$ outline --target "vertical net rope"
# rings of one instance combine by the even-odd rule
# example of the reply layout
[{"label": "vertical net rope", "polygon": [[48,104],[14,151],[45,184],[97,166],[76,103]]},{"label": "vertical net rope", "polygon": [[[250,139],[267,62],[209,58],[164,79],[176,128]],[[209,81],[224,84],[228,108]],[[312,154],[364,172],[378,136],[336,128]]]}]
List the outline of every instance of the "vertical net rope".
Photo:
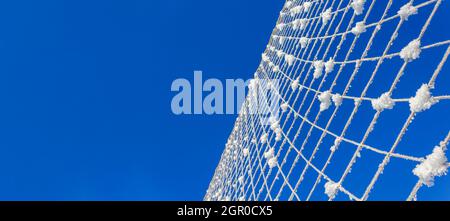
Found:
[{"label": "vertical net rope", "polygon": [[[203,200],[302,200],[370,200],[372,195],[379,197],[373,199],[416,200],[424,187],[429,191],[444,178],[450,165],[447,159],[447,147],[450,137],[448,125],[450,80],[441,74],[448,75],[445,64],[450,53],[450,41],[442,36],[432,36],[430,27],[443,17],[442,4],[449,4],[440,0],[388,0],[288,0],[284,5],[258,68],[249,86],[248,96],[242,106],[205,196]],[[280,112],[267,118],[260,113],[271,112],[269,105],[261,107],[256,105],[261,98],[270,99],[275,97],[280,102]],[[429,137],[424,132],[419,147],[411,146],[417,133],[411,133],[407,130],[425,130],[423,121],[431,125],[440,123]],[[402,190],[384,191],[387,187],[396,187]],[[254,108],[264,109],[255,113]]]}]

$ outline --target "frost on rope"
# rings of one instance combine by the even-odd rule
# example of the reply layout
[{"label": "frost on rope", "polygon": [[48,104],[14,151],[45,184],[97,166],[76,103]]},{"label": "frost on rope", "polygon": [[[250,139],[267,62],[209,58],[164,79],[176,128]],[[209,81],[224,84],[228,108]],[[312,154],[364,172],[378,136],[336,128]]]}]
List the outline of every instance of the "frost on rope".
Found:
[{"label": "frost on rope", "polygon": [[322,19],[323,25],[326,25],[331,18],[331,10],[333,9],[329,8],[327,10],[321,13],[321,17]]},{"label": "frost on rope", "polygon": [[318,61],[314,61],[314,65],[313,63],[315,69],[313,75],[314,79],[317,79],[321,77],[322,75],[324,65],[323,61],[319,60]]},{"label": "frost on rope", "polygon": [[276,65],[274,65],[272,69],[273,72],[275,73],[279,71],[279,67]]},{"label": "frost on rope", "polygon": [[354,105],[357,106],[361,103],[362,99],[361,98],[357,98],[355,99],[354,100]]},{"label": "frost on rope", "polygon": [[283,23],[278,24],[276,25],[276,29],[280,31],[283,29],[285,28],[283,27],[287,26]]},{"label": "frost on rope", "polygon": [[417,8],[414,6],[413,6],[411,2],[408,3],[404,5],[403,5],[397,13],[400,17],[403,20],[407,21],[409,16],[416,14],[417,14]]},{"label": "frost on rope", "polygon": [[[253,97],[251,98],[256,97],[258,83],[257,79],[251,79],[248,86],[249,90],[249,94],[253,95],[251,96]],[[248,103],[251,104],[253,104],[253,102]]]},{"label": "frost on rope", "polygon": [[303,7],[305,12],[308,12],[312,4],[311,2],[305,2],[304,4],[303,2]]},{"label": "frost on rope", "polygon": [[445,155],[446,148],[446,144],[443,142],[441,142],[440,146],[436,146],[431,154],[429,154],[423,162],[415,167],[413,170],[414,175],[418,176],[421,182],[430,187],[434,185],[434,177],[439,176],[446,175],[448,167],[447,163],[447,159]]},{"label": "frost on rope", "polygon": [[269,61],[269,57],[265,54],[267,53],[262,53],[262,55],[261,56],[263,61],[265,62]]},{"label": "frost on rope", "polygon": [[263,144],[267,142],[268,134],[267,133],[263,133],[265,134],[261,135],[260,140],[261,143]]},{"label": "frost on rope", "polygon": [[276,136],[275,137],[275,141],[280,141],[282,139],[282,135],[281,128],[279,127],[275,129],[274,132]]},{"label": "frost on rope", "polygon": [[302,11],[302,6],[298,6],[291,8],[290,12],[292,16],[294,16],[298,14]]},{"label": "frost on rope", "polygon": [[291,89],[294,91],[298,88],[299,84],[299,79],[294,80],[291,84]]},{"label": "frost on rope", "polygon": [[280,45],[283,45],[284,43],[285,38],[281,36],[280,36],[278,40]]},{"label": "frost on rope", "polygon": [[271,167],[271,169],[277,165],[277,158],[275,157],[270,158],[267,162],[270,169]]},{"label": "frost on rope", "polygon": [[275,117],[271,117],[270,119],[269,117],[269,121],[271,130],[275,131],[275,129],[279,127],[279,122]]},{"label": "frost on rope", "polygon": [[318,97],[319,101],[321,102],[320,107],[320,111],[323,111],[328,109],[331,104],[331,92],[329,91],[324,91],[326,92],[322,92]]},{"label": "frost on rope", "polygon": [[279,121],[276,117],[272,117],[270,118],[269,119],[269,123],[271,123],[270,127],[276,135],[275,140],[276,141],[277,141],[281,140],[282,136],[281,128],[280,127]]},{"label": "frost on rope", "polygon": [[299,41],[301,46],[301,48],[305,48],[307,45],[309,41],[309,39],[305,37],[301,37]]},{"label": "frost on rope", "polygon": [[271,168],[275,167],[277,163],[277,159],[275,155],[275,151],[273,147],[271,148],[267,151],[264,154],[264,158],[266,159],[269,166],[269,168]]},{"label": "frost on rope", "polygon": [[416,39],[412,41],[400,51],[400,57],[406,62],[414,60],[420,57],[421,49],[420,47],[421,43],[420,40]]},{"label": "frost on rope", "polygon": [[244,176],[240,176],[238,179],[239,184],[241,184],[241,186],[244,182]]},{"label": "frost on rope", "polygon": [[290,67],[293,63],[295,58],[293,55],[285,54],[285,60]]},{"label": "frost on rope", "polygon": [[325,73],[327,73],[327,74],[333,71],[334,69],[334,61],[331,57],[325,64]]},{"label": "frost on rope", "polygon": [[366,31],[365,23],[363,22],[357,22],[355,26],[355,27],[352,28],[351,31],[354,35],[358,35]]},{"label": "frost on rope", "polygon": [[269,159],[273,157],[274,155],[274,148],[273,147],[271,148],[267,151],[264,153],[264,158]]},{"label": "frost on rope", "polygon": [[343,99],[341,95],[337,93],[338,94],[333,94],[332,96],[332,100],[335,105],[336,106],[340,106],[342,103]]},{"label": "frost on rope", "polygon": [[277,57],[281,58],[283,55],[283,51],[279,50],[276,52],[277,56]]},{"label": "frost on rope", "polygon": [[363,10],[364,10],[364,6],[365,0],[353,0],[351,4],[351,6],[353,9],[355,14],[358,15],[362,14]]},{"label": "frost on rope", "polygon": [[333,152],[335,152],[337,149],[342,140],[343,139],[339,137],[335,139],[333,146],[330,147],[330,151]]},{"label": "frost on rope", "polygon": [[294,19],[296,20],[292,21],[292,26],[293,30],[297,30],[299,28],[300,24],[300,19]]},{"label": "frost on rope", "polygon": [[291,7],[293,3],[292,1],[287,1],[285,5],[285,9],[286,7],[287,9]]},{"label": "frost on rope", "polygon": [[325,193],[328,197],[332,199],[335,198],[336,195],[339,187],[339,184],[332,181],[328,181],[325,185],[324,188],[325,186]]},{"label": "frost on rope", "polygon": [[293,24],[293,29],[295,30],[299,29],[302,30],[306,27],[307,21],[306,19],[297,19],[292,22]]},{"label": "frost on rope", "polygon": [[247,157],[249,153],[249,149],[248,148],[244,148],[243,151],[244,158],[245,157]]},{"label": "frost on rope", "polygon": [[280,107],[282,110],[282,112],[286,112],[289,106],[289,104],[288,103],[284,103],[280,105]]},{"label": "frost on rope", "polygon": [[411,97],[409,100],[409,105],[411,112],[421,112],[430,108],[433,104],[437,103],[437,100],[432,97],[429,86],[427,84],[423,84],[416,92],[416,93],[415,97]]},{"label": "frost on rope", "polygon": [[371,102],[373,109],[377,110],[378,111],[382,111],[385,109],[392,109],[395,104],[395,102],[390,96],[389,92],[385,92],[387,93],[384,93],[378,98],[371,101]]}]

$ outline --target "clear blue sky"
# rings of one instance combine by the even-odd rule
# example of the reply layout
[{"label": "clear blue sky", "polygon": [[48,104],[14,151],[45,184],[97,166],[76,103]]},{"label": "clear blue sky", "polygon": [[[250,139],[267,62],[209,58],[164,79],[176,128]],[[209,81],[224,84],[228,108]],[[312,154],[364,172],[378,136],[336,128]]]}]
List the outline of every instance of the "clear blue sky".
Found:
[{"label": "clear blue sky", "polygon": [[[48,0],[44,1],[17,0],[0,3],[0,162],[0,200],[202,200],[234,122],[236,115],[196,116],[174,116],[169,108],[173,93],[169,90],[173,80],[181,77],[192,79],[193,70],[203,70],[204,77],[223,78],[250,78],[256,69],[284,1],[272,0],[245,1],[241,0],[218,1],[204,0],[189,1],[175,0],[130,0],[126,1],[110,0],[86,1]],[[437,120],[434,116],[449,110],[449,102],[443,102],[417,118],[398,150],[408,154],[425,155],[446,135],[450,121],[448,116]],[[402,191],[409,191],[416,179],[411,173],[413,163],[393,162],[392,168],[405,168],[403,173],[386,173],[379,184],[384,191],[373,193],[388,198]],[[409,71],[419,76],[403,80],[395,97],[410,96],[420,84],[429,77],[430,70],[442,54],[443,48],[439,48],[437,54],[414,64]],[[445,12],[450,10],[449,3],[445,0],[424,40],[428,43],[450,39],[450,30]],[[367,142],[382,146],[391,146],[395,134],[399,129],[398,112],[393,111],[385,115],[383,122],[387,122],[388,131],[376,131]],[[421,191],[425,199],[450,198],[448,187],[450,180],[448,176],[438,179],[434,188]],[[437,82],[436,94],[448,93],[449,68],[447,65]],[[411,39],[401,37],[392,50],[398,50]],[[369,96],[376,96],[387,88],[374,88]],[[375,168],[380,158],[375,156],[368,164]],[[406,186],[392,184],[400,175]],[[359,140],[361,131],[355,129],[351,135]],[[354,186],[356,191],[364,187],[366,183]],[[410,23],[411,31],[421,28]],[[407,113],[408,107],[404,106],[399,109]],[[361,120],[362,128],[367,121]],[[376,80],[379,85],[383,78]]]},{"label": "clear blue sky", "polygon": [[235,119],[235,115],[199,116],[174,116],[169,105],[174,94],[169,88],[175,78],[192,78],[194,70],[204,70],[204,77],[229,78],[248,78],[254,73],[283,3],[269,0],[255,1],[232,0],[228,1],[136,0],[121,1],[115,0],[80,1],[50,0],[42,1],[19,0],[0,2],[0,103],[0,199],[21,200],[201,200],[206,190]]}]

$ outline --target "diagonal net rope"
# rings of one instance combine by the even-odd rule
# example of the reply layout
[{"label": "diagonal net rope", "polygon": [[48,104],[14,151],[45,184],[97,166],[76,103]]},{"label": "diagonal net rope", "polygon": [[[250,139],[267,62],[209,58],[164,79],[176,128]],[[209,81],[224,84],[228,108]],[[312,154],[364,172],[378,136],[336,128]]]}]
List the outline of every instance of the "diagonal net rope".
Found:
[{"label": "diagonal net rope", "polygon": [[[421,156],[396,152],[409,127],[413,124],[415,118],[420,118],[425,112],[450,101],[450,94],[431,95],[437,86],[447,88],[439,93],[448,93],[448,83],[435,83],[450,54],[450,40],[437,41],[429,44],[421,44],[428,41],[425,35],[443,0],[403,1],[401,7],[393,7],[400,1],[362,0],[288,0],[284,5],[261,62],[249,86],[249,92],[240,112],[205,196],[204,200],[333,200],[340,196],[353,200],[367,200],[387,167],[392,160],[413,164],[409,171],[415,180],[407,194],[396,199],[416,200],[419,190],[425,186],[433,186],[435,178],[445,175],[450,164],[446,156],[450,133],[448,127],[440,132],[441,139],[437,146],[429,144],[427,155]],[[429,51],[438,54],[439,61],[435,67],[429,67],[429,78],[408,97],[395,98],[397,88],[408,67],[425,58]],[[369,145],[368,141],[382,114],[397,109],[403,112],[403,117],[399,117],[401,127],[395,134],[394,142],[388,146]],[[371,162],[377,165],[374,171],[363,171],[367,181],[362,188],[360,183],[357,189],[348,178],[356,164],[369,156],[375,154],[379,160]],[[419,15],[423,17],[417,34],[406,36],[407,42],[397,51],[395,47],[403,27]],[[382,74],[383,66],[389,65],[390,82],[378,96],[368,96],[373,87],[384,88],[377,84],[376,77]],[[280,102],[280,113],[274,113],[270,105],[259,105],[260,99],[274,99]],[[368,106],[371,110],[368,126],[356,122],[361,111],[367,112]],[[351,135],[351,126],[364,133],[359,139]],[[351,93],[352,84],[362,88],[359,92]],[[441,108],[440,116],[446,117],[449,111]],[[380,40],[380,35],[387,36],[387,40]],[[270,112],[270,117],[260,114]],[[358,80],[363,75],[367,80]],[[341,168],[335,170],[332,165]]]}]

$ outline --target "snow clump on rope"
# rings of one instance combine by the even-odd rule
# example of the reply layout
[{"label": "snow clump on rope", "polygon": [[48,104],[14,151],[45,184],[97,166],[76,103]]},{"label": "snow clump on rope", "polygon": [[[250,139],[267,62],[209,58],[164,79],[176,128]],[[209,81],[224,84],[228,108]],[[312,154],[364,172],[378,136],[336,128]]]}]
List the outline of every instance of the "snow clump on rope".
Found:
[{"label": "snow clump on rope", "polygon": [[331,18],[331,10],[333,9],[329,8],[326,11],[321,13],[321,17],[322,19],[323,25],[326,25]]},{"label": "snow clump on rope", "polygon": [[282,110],[282,112],[286,112],[289,106],[289,104],[288,103],[284,103],[280,105],[280,106]]},{"label": "snow clump on rope", "polygon": [[354,35],[358,35],[366,31],[365,23],[363,22],[357,22],[355,26],[355,27],[352,28],[351,31]]},{"label": "snow clump on rope", "polygon": [[413,169],[413,174],[419,177],[420,181],[429,187],[434,186],[434,178],[437,176],[441,176],[446,174],[448,168],[447,159],[445,155],[446,148],[446,144],[443,142],[441,142],[441,145],[434,148],[432,153],[428,155],[424,161]]},{"label": "snow clump on rope", "polygon": [[268,134],[267,133],[263,133],[265,134],[261,135],[260,140],[261,143],[263,144],[267,142]]},{"label": "snow clump on rope", "polygon": [[397,13],[400,17],[402,20],[407,21],[409,17],[409,16],[417,14],[418,11],[416,7],[411,4],[411,2],[409,2],[401,7],[399,11]]},{"label": "snow clump on rope", "polygon": [[285,60],[290,67],[293,63],[295,58],[293,55],[285,54]]},{"label": "snow clump on rope", "polygon": [[299,79],[294,80],[291,84],[291,89],[294,91],[298,88],[299,84]]},{"label": "snow clump on rope", "polygon": [[419,58],[421,52],[421,48],[420,47],[421,43],[420,40],[416,39],[412,41],[400,51],[400,57],[406,62],[408,62],[416,59]]},{"label": "snow clump on rope", "polygon": [[335,105],[336,106],[340,106],[342,104],[343,98],[340,94],[337,93],[332,95],[332,100]]},{"label": "snow clump on rope", "polygon": [[306,47],[309,41],[309,39],[305,37],[301,37],[299,41],[300,44],[302,49]]},{"label": "snow clump on rope", "polygon": [[303,2],[303,7],[305,12],[308,12],[312,4],[311,2],[305,2],[304,4]]},{"label": "snow clump on rope", "polygon": [[325,91],[320,94],[318,98],[321,103],[320,106],[320,111],[323,111],[328,109],[331,104],[331,95],[330,91]]},{"label": "snow clump on rope", "polygon": [[334,61],[331,57],[325,64],[325,73],[329,73],[333,71],[334,69]]},{"label": "snow clump on rope", "polygon": [[318,61],[314,61],[314,63],[313,64],[315,69],[313,75],[314,79],[317,79],[321,77],[322,75],[324,65],[323,61],[319,60]]},{"label": "snow clump on rope", "polygon": [[437,100],[432,97],[429,86],[427,84],[423,84],[416,92],[416,93],[415,97],[411,97],[409,100],[409,105],[411,112],[421,112],[430,108],[433,104],[437,103]]},{"label": "snow clump on rope", "polygon": [[339,184],[332,181],[328,181],[325,185],[325,193],[328,197],[332,199],[335,198],[336,195],[339,187]]},{"label": "snow clump on rope", "polygon": [[385,109],[392,109],[395,104],[395,102],[390,96],[389,92],[385,92],[387,93],[384,93],[378,98],[371,101],[371,102],[373,109],[377,110],[378,111],[382,111]]},{"label": "snow clump on rope", "polygon": [[364,9],[365,0],[353,0],[352,4],[351,2],[351,6],[353,9],[355,14],[358,15],[362,14],[362,13]]}]

